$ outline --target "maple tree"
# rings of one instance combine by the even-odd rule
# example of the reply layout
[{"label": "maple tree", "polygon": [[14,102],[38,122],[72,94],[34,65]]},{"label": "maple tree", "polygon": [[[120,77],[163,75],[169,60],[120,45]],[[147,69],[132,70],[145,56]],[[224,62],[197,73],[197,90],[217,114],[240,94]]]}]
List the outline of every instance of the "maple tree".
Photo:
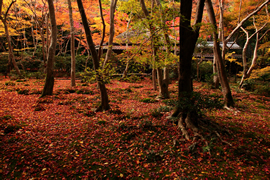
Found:
[{"label": "maple tree", "polygon": [[181,15],[180,18],[180,26],[179,28],[180,38],[179,42],[180,46],[180,53],[178,70],[179,74],[178,81],[178,104],[175,108],[174,113],[173,111],[172,117],[179,117],[178,123],[178,127],[182,132],[184,137],[189,140],[189,136],[186,127],[192,129],[197,136],[198,130],[197,126],[198,122],[197,115],[197,110],[189,107],[189,105],[194,104],[194,99],[192,98],[193,94],[193,84],[191,76],[191,66],[192,58],[197,40],[199,35],[200,26],[196,25],[202,21],[202,19],[205,0],[201,0],[197,2],[197,4],[195,20],[193,25],[191,25],[191,18],[193,1],[185,1],[181,3],[180,10]]},{"label": "maple tree", "polygon": [[110,108],[109,104],[109,100],[106,87],[101,74],[100,75],[99,66],[100,68],[99,62],[98,55],[96,51],[94,42],[93,41],[91,32],[89,27],[88,24],[87,18],[84,9],[83,4],[81,0],[77,0],[77,2],[79,9],[81,15],[82,21],[87,39],[87,41],[89,48],[91,52],[94,68],[96,74],[96,78],[98,83],[98,86],[100,90],[101,96],[101,104],[97,109],[96,111],[100,111],[109,110]]},{"label": "maple tree", "polygon": [[51,26],[51,43],[48,52],[47,61],[46,72],[46,76],[44,88],[42,92],[41,97],[43,97],[47,95],[51,95],[53,94],[54,80],[53,69],[54,71],[54,60],[56,48],[57,40],[57,28],[55,12],[54,7],[53,0],[48,0],[49,11]]},{"label": "maple tree", "polygon": [[[215,17],[214,11],[211,0],[206,0],[206,6],[209,16],[209,17],[214,29],[213,37],[214,47],[214,53],[215,59],[217,63],[217,68],[220,81],[224,98],[224,104],[226,108],[234,106],[234,103],[230,88],[225,69],[224,60],[225,58],[222,59],[222,55],[220,51],[220,44],[218,41],[217,27]],[[225,42],[224,47],[227,42]]]},{"label": "maple tree", "polygon": [[[242,3],[242,1],[239,1],[239,15],[237,19],[237,23],[231,31],[226,38],[223,39],[223,44],[227,44],[228,41],[241,29],[243,30],[247,37],[245,44],[243,48],[242,56],[243,64],[243,73],[242,78],[240,84],[240,86],[242,86],[244,79],[245,79],[250,76],[251,73],[256,63],[259,43],[266,34],[268,30],[261,36],[261,40],[259,37],[259,33],[268,23],[269,18],[268,17],[268,9],[267,5],[269,2],[269,0],[265,0],[267,1],[261,2],[263,3],[255,1],[246,3]],[[257,38],[254,49],[252,64],[248,71],[247,66],[246,54],[247,46],[249,43],[251,38],[255,36],[255,34]],[[252,16],[253,18],[253,22],[255,29],[255,33],[252,33],[251,37],[250,35],[249,37],[249,33],[245,28],[245,24]],[[259,15],[260,19],[257,23],[262,23],[261,27],[259,28],[256,24],[255,19],[255,15],[262,10],[265,6],[266,8],[266,18],[265,20],[264,15]],[[223,59],[225,58],[226,50],[229,47],[223,46],[222,55]],[[244,8],[245,12],[242,12]]]},{"label": "maple tree", "polygon": [[115,33],[114,16],[116,8],[117,2],[117,0],[111,0],[110,9],[110,29],[109,34],[108,47],[106,55],[102,68],[104,69],[106,64],[107,62],[108,64],[108,62],[111,57],[113,45],[113,40]]}]

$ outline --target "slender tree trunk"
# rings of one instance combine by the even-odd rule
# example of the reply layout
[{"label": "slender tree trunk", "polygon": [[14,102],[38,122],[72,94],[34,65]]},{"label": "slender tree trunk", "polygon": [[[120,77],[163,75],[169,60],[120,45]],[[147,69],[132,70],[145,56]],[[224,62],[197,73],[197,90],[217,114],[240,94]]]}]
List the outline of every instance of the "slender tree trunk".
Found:
[{"label": "slender tree trunk", "polygon": [[98,61],[100,61],[100,59],[103,53],[103,46],[102,48],[105,36],[106,27],[105,22],[103,15],[102,4],[101,0],[99,0],[99,9],[102,22],[103,27],[102,36],[100,43],[100,45],[98,51]]},{"label": "slender tree trunk", "polygon": [[[245,30],[242,26],[241,28],[245,33],[247,38],[244,46],[242,52],[243,70],[243,74],[241,80],[239,84],[239,87],[242,87],[245,79],[249,78],[253,69],[255,68],[256,62],[258,58],[258,51],[259,43],[266,34],[270,31],[269,28],[259,39],[259,32],[263,30],[266,25],[268,24],[269,17],[268,8],[266,4],[267,19],[266,23],[259,28],[256,25],[255,21],[255,17],[253,15],[253,23],[256,30],[250,37],[249,34],[247,30]],[[248,69],[246,54],[247,48],[250,42],[251,38],[253,38],[256,34],[256,41],[253,53],[253,57],[251,66]]]},{"label": "slender tree trunk", "polygon": [[[43,31],[43,27],[42,27],[41,26],[40,30],[42,42],[42,52],[44,65],[46,63],[46,59],[45,48],[45,39]],[[42,25],[43,26],[43,23]]]},{"label": "slender tree trunk", "polygon": [[112,52],[113,40],[115,32],[114,23],[114,15],[116,7],[117,1],[118,0],[111,0],[110,11],[110,28],[109,35],[108,48],[105,59],[103,65],[102,69],[103,68],[104,69],[106,64],[109,60],[111,57]]},{"label": "slender tree trunk", "polygon": [[[128,51],[129,35],[128,37],[129,31],[129,26],[131,21],[132,11],[132,9],[130,15],[127,25],[127,28],[126,33],[127,31],[126,36],[126,51]],[[125,69],[123,73],[122,78],[125,78],[127,75],[128,70],[130,62],[131,59],[128,57],[127,56],[127,61]]]},{"label": "slender tree trunk", "polygon": [[[9,31],[7,23],[7,19],[8,13],[13,4],[17,1],[15,0],[13,0],[10,4],[6,11],[3,18],[2,14],[0,14],[0,18],[2,22],[4,25],[5,32],[7,41],[8,41],[9,53],[9,64],[11,64],[12,63],[18,75],[21,75],[21,73],[17,65],[14,57],[12,44],[10,34],[9,36]],[[2,9],[3,1],[1,1],[0,4],[0,13],[2,13]],[[10,71],[10,69],[8,69],[7,72],[8,74]]]},{"label": "slender tree trunk", "polygon": [[77,0],[78,7],[81,15],[82,21],[84,28],[88,45],[90,49],[94,66],[94,69],[96,73],[96,77],[98,82],[98,85],[100,89],[101,97],[101,105],[97,110],[97,111],[101,111],[110,109],[108,96],[104,81],[103,80],[102,76],[99,71],[99,66],[98,55],[96,51],[94,42],[93,41],[92,36],[88,23],[87,19],[82,2],[81,0]]},{"label": "slender tree trunk", "polygon": [[159,93],[158,98],[161,99],[168,99],[169,97],[168,85],[166,80],[168,79],[168,73],[167,69],[165,69],[157,68],[157,73],[159,88]]},{"label": "slender tree trunk", "polygon": [[20,75],[21,75],[21,73],[17,65],[14,57],[13,48],[11,44],[12,44],[10,35],[9,34],[8,26],[5,20],[4,22],[2,21],[4,25],[6,37],[8,42],[9,52],[9,60],[13,65],[14,69],[15,69],[17,74]]},{"label": "slender tree trunk", "polygon": [[[46,56],[47,54],[46,58],[48,58],[49,48],[50,43],[51,39],[50,41],[51,38],[50,37],[49,22],[49,15],[50,17],[49,13],[47,13],[46,18]],[[46,67],[46,64],[45,65]]]},{"label": "slender tree trunk", "polygon": [[246,41],[243,48],[242,53],[243,70],[243,74],[240,82],[239,87],[241,87],[244,81],[244,79],[246,79],[247,72],[248,68],[247,61],[246,53],[250,39],[249,36],[248,31],[246,31],[243,27],[242,29],[246,34]]},{"label": "slender tree trunk", "polygon": [[[157,62],[157,49],[158,47],[156,46],[157,40],[157,36],[155,34],[154,30],[153,25],[150,19],[150,15],[146,7],[144,0],[140,0],[141,7],[144,14],[147,19],[149,19],[149,28],[151,39],[152,57],[152,76],[153,88],[156,92],[157,88],[157,78],[156,80],[157,68],[156,66]],[[154,5],[154,1],[152,1],[152,9]]]},{"label": "slender tree trunk", "polygon": [[168,99],[170,97],[169,94],[169,89],[168,91],[169,83],[169,72],[166,61],[170,55],[171,51],[171,45],[168,33],[167,32],[166,23],[164,15],[165,14],[162,8],[162,6],[159,0],[156,0],[156,2],[159,7],[160,12],[161,26],[162,30],[166,49],[165,66],[163,69],[163,75],[162,77],[162,73],[158,73],[159,90],[159,94],[158,98],[164,99]]},{"label": "slender tree trunk", "polygon": [[[260,11],[264,6],[270,2],[270,0],[265,0],[263,3],[252,12],[249,14],[243,19],[242,20],[241,22],[240,20],[240,16],[239,19],[240,22],[238,24],[233,30],[226,38],[223,43],[224,44],[226,45],[227,43],[232,37],[243,25],[248,19]],[[222,57],[225,57],[226,51],[222,51]]]},{"label": "slender tree trunk", "polygon": [[72,11],[71,0],[68,0],[69,13],[70,27],[71,40],[70,42],[71,58],[71,86],[75,86],[76,85],[75,80],[76,77],[75,76],[75,48],[74,31],[74,27]]},{"label": "slender tree trunk", "polygon": [[54,70],[54,60],[56,48],[57,38],[57,26],[56,22],[55,13],[54,7],[53,0],[47,0],[48,2],[49,10],[51,25],[51,43],[48,51],[47,64],[46,71],[46,75],[45,84],[42,92],[41,97],[43,97],[47,95],[51,95],[53,94],[54,78],[53,72]]},{"label": "slender tree trunk", "polygon": [[[216,23],[215,16],[211,0],[206,0],[206,6],[209,17],[212,25],[213,25],[214,29],[214,34],[213,32],[214,40],[214,55],[217,61],[217,66],[219,74],[220,82],[222,87],[222,91],[224,98],[224,103],[226,107],[229,107],[234,106],[234,103],[230,88],[227,77],[225,67],[224,62],[222,59],[220,48],[220,45],[218,41],[217,27]],[[226,44],[222,45],[225,46],[225,45]]]}]

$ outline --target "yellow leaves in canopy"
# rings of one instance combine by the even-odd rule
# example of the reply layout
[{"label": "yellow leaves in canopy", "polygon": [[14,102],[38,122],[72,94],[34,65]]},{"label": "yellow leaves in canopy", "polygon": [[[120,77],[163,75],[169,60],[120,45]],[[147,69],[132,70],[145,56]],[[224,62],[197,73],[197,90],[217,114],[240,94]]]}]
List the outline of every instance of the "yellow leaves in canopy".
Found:
[{"label": "yellow leaves in canopy", "polygon": [[229,61],[230,63],[234,62],[239,65],[242,66],[243,66],[242,63],[238,62],[236,58],[235,58],[232,56],[236,53],[234,52],[230,52],[225,55],[225,60]]},{"label": "yellow leaves in canopy", "polygon": [[[92,28],[97,28],[95,29],[102,30],[103,29],[103,25],[101,19],[101,17],[95,17],[93,18],[94,22],[94,25],[91,25]],[[109,32],[110,28],[110,24],[105,21],[106,30],[104,31]]]},{"label": "yellow leaves in canopy", "polygon": [[269,76],[268,78],[270,78],[270,70],[270,66],[268,66],[266,67],[261,69],[257,69],[253,70],[253,71],[250,77],[248,78],[251,79],[257,79],[264,76]]},{"label": "yellow leaves in canopy", "polygon": [[128,1],[119,1],[118,3],[119,7],[118,5],[118,11],[128,12],[132,11],[133,13],[137,13],[137,12],[141,11],[141,7],[139,1],[135,0],[130,0]]},{"label": "yellow leaves in canopy", "polygon": [[34,49],[30,47],[25,47],[27,48],[17,49],[13,49],[13,51],[20,52],[25,50]]},{"label": "yellow leaves in canopy", "polygon": [[270,41],[268,41],[260,45],[259,49],[261,50],[262,49],[268,48],[267,52],[268,51],[269,54],[270,52]]}]

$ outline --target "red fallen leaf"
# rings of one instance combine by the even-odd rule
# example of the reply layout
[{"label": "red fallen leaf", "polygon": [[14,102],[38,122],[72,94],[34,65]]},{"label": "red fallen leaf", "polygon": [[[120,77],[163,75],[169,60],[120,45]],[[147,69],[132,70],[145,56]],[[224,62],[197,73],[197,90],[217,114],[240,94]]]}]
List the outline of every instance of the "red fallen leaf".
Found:
[{"label": "red fallen leaf", "polygon": [[[252,105],[252,100],[248,100],[246,112],[236,116],[223,110],[206,112],[206,117],[214,117],[213,120],[218,123],[224,123],[229,130],[237,128],[236,138],[229,138],[225,135],[221,137],[236,147],[243,146],[239,149],[240,156],[234,155],[235,149],[218,142],[214,142],[215,147],[220,147],[219,151],[212,149],[210,154],[214,155],[220,153],[218,157],[205,156],[200,151],[197,158],[191,154],[187,154],[185,149],[192,142],[180,141],[178,149],[172,149],[172,139],[182,139],[181,133],[173,126],[164,125],[164,117],[150,119],[158,128],[146,130],[136,126],[149,115],[149,109],[157,108],[164,104],[158,102],[147,104],[140,103],[134,96],[146,98],[157,93],[151,90],[151,82],[146,81],[142,84],[125,83],[114,81],[110,86],[110,97],[121,98],[120,91],[113,88],[123,87],[132,89],[131,95],[126,97],[120,101],[115,102],[126,118],[116,119],[114,113],[97,113],[95,117],[86,117],[81,114],[87,111],[92,104],[80,101],[80,99],[88,98],[92,100],[98,92],[94,91],[94,96],[90,95],[67,94],[60,96],[51,103],[46,103],[46,111],[32,111],[37,100],[38,95],[30,95],[26,98],[11,96],[12,92],[1,91],[0,110],[0,117],[5,116],[8,111],[15,119],[0,121],[0,128],[7,123],[14,125],[19,122],[27,124],[22,132],[11,137],[3,137],[4,146],[3,156],[9,158],[7,166],[2,169],[6,177],[13,177],[10,172],[26,172],[26,176],[32,175],[33,177],[49,179],[50,175],[59,177],[72,178],[77,173],[93,179],[99,177],[117,177],[122,173],[124,177],[132,177],[129,173],[134,175],[133,177],[145,177],[145,165],[149,172],[155,172],[152,177],[165,177],[163,172],[177,172],[177,177],[185,177],[189,176],[194,179],[205,171],[212,171],[206,175],[213,179],[215,174],[226,178],[228,170],[235,177],[237,172],[240,178],[246,178],[243,173],[256,174],[263,178],[269,170],[269,166],[259,166],[256,161],[249,162],[255,167],[250,172],[246,167],[245,156],[241,150],[248,150],[267,162],[264,154],[270,153],[264,138],[269,134],[267,129],[269,116],[265,110]],[[145,159],[151,160],[149,153],[149,147],[154,152],[163,155],[161,161],[148,163]],[[115,131],[119,120],[126,124],[129,129]],[[262,139],[258,142],[254,141],[251,134],[246,134],[247,138],[243,136],[248,129]],[[130,131],[137,135],[130,140],[123,142],[121,139],[123,135],[129,135]],[[70,81],[57,81],[55,86],[68,87]],[[56,105],[64,100],[75,102],[64,107]],[[248,111],[248,107],[255,109],[261,116],[254,115]],[[42,168],[53,169],[54,173],[47,172],[41,175]],[[17,160],[17,170],[12,169],[11,162]],[[107,121],[106,125],[96,125],[98,121]],[[96,85],[89,85],[89,89],[95,89]],[[131,86],[144,86],[137,89]],[[211,93],[219,93],[213,89]],[[114,166],[110,167],[112,159]],[[94,160],[98,164],[91,164]],[[49,144],[54,145],[48,149]],[[247,99],[243,97],[243,102]],[[76,112],[80,108],[81,112]],[[260,148],[260,152],[255,150]],[[159,167],[163,171],[158,171]],[[234,173],[233,169],[237,169]]]}]

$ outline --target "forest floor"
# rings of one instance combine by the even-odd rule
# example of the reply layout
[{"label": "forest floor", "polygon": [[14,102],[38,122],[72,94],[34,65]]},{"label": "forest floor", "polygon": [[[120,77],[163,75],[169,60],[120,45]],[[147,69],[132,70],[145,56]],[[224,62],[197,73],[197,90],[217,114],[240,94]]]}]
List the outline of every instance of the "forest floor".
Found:
[{"label": "forest floor", "polygon": [[113,79],[107,86],[111,107],[111,111],[94,113],[93,108],[97,107],[100,97],[96,84],[84,84],[77,81],[77,87],[70,88],[70,80],[55,80],[54,95],[43,98],[39,97],[44,84],[43,80],[32,79],[23,81],[13,81],[0,77],[0,179],[153,179],[268,179],[270,175],[270,98],[257,95],[232,87],[232,93],[236,104],[235,111],[230,111],[222,108],[222,95],[220,90],[209,89],[203,83],[194,82],[194,91],[208,98],[208,103],[214,106],[202,108],[202,114],[199,118],[205,122],[210,122],[220,127],[218,133],[210,134],[207,129],[201,130],[201,134],[205,137],[205,141],[185,141],[176,125],[166,118],[171,112],[171,108],[177,97],[177,85],[174,81],[170,86],[171,100],[156,100],[157,92],[152,89],[151,81],[147,79],[135,83],[121,82]]}]

